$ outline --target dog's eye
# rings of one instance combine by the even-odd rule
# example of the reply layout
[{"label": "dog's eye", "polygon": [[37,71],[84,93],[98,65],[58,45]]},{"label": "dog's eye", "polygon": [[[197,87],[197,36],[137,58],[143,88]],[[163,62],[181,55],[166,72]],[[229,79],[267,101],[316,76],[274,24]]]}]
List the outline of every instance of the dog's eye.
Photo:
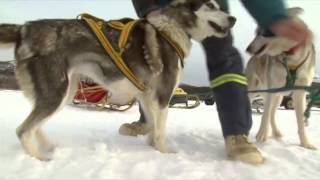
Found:
[{"label": "dog's eye", "polygon": [[206,6],[213,10],[214,9],[215,9],[217,8],[213,5],[215,4],[210,3],[206,3]]}]

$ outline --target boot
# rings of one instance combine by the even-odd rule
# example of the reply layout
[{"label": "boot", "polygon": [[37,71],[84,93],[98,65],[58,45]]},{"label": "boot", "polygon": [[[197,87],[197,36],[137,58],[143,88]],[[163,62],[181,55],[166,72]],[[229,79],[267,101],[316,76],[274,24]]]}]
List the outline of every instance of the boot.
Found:
[{"label": "boot", "polygon": [[246,163],[254,165],[262,164],[264,162],[264,158],[255,145],[249,142],[247,136],[243,135],[230,135],[225,138],[225,144],[228,157],[229,157],[233,160],[237,160]]}]

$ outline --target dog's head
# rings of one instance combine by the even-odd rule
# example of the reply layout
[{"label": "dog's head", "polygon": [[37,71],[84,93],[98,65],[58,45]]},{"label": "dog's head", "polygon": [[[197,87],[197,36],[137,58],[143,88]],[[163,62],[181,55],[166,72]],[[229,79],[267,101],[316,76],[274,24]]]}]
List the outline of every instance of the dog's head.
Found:
[{"label": "dog's head", "polygon": [[[270,32],[264,29],[258,28],[257,27],[256,36],[254,39],[250,44],[247,49],[247,52],[253,55],[258,56],[266,55],[275,56],[282,54],[284,52],[288,51],[296,46],[296,44],[294,41],[287,39],[283,37],[279,37],[275,36]],[[293,8],[290,8],[286,11],[288,11],[289,18],[290,17],[297,21],[302,21],[302,20],[298,18],[298,15],[302,13],[304,9],[297,7]]]},{"label": "dog's head", "polygon": [[207,37],[213,36],[221,38],[226,36],[234,25],[236,21],[236,18],[220,10],[218,3],[213,0],[175,0],[162,10],[162,14],[163,14],[176,21],[182,29],[194,39],[198,41],[201,41]]}]

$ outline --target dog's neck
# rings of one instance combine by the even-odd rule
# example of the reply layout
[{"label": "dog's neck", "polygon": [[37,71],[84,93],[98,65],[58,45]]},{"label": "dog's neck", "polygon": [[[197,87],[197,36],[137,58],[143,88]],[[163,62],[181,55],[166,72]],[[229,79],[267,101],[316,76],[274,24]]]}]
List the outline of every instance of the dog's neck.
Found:
[{"label": "dog's neck", "polygon": [[290,64],[295,65],[300,63],[305,60],[306,57],[307,59],[310,54],[312,50],[313,52],[313,45],[311,42],[310,44],[306,44],[305,47],[301,48],[301,47],[295,50],[294,53],[289,53],[284,56],[288,59],[288,64]]},{"label": "dog's neck", "polygon": [[187,34],[179,25],[175,20],[169,18],[165,15],[159,15],[159,16],[148,18],[148,22],[154,26],[157,30],[162,32],[169,36],[170,38],[180,46],[186,57],[190,52],[192,44],[191,41]]}]

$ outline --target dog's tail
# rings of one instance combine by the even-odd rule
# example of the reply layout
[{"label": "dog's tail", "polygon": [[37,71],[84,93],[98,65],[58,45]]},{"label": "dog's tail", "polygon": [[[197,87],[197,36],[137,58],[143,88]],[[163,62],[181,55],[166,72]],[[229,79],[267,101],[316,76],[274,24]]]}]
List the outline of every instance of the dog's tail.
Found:
[{"label": "dog's tail", "polygon": [[9,44],[13,45],[17,43],[20,39],[20,31],[21,27],[20,25],[10,24],[0,24],[0,45],[4,45]]}]

